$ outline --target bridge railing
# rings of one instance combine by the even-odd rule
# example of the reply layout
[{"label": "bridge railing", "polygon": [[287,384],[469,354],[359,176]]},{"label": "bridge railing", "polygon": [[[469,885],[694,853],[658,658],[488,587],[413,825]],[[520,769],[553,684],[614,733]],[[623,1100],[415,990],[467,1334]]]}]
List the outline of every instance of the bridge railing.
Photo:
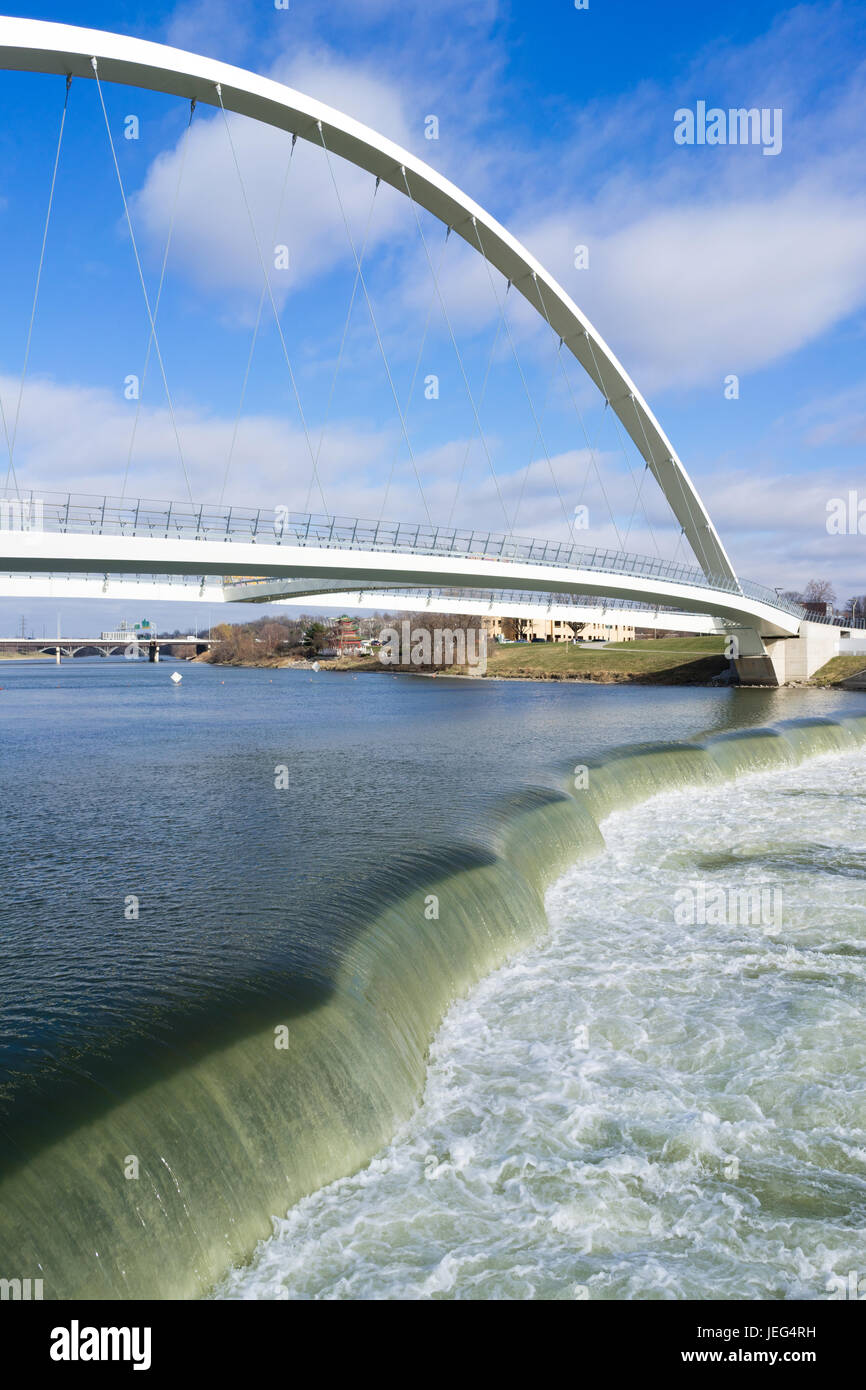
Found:
[{"label": "bridge railing", "polygon": [[0,529],[26,529],[77,534],[269,544],[420,554],[587,569],[602,573],[659,579],[751,598],[801,619],[822,620],[785,596],[765,586],[748,581],[737,582],[723,576],[708,576],[698,567],[607,549],[586,547],[567,541],[535,539],[471,529],[368,520],[294,512],[283,506],[250,508],[86,495],[0,491]]}]

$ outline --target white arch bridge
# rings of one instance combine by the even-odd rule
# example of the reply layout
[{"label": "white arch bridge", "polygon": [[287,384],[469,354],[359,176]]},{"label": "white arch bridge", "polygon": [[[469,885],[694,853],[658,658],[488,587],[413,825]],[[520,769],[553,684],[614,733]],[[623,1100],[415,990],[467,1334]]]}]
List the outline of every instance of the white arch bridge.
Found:
[{"label": "white arch bridge", "polygon": [[[533,308],[588,377],[653,476],[695,558],[693,565],[563,542],[426,524],[397,524],[273,510],[164,502],[47,493],[29,485],[23,493],[13,463],[15,432],[7,428],[11,485],[0,497],[0,596],[101,594],[113,597],[133,585],[150,596],[254,601],[355,600],[374,607],[402,596],[404,607],[453,604],[463,611],[510,613],[544,603],[554,612],[600,612],[608,605],[646,625],[736,634],[741,679],[773,683],[810,674],[838,648],[839,628],[818,621],[776,592],[739,578],[696,488],[654,414],[612,351],[563,288],[505,228],[439,172],[367,126],[279,83],[213,60],[125,36],[32,20],[0,18],[0,68],[65,77],[97,83],[119,83],[172,95],[228,113],[236,113],[293,135],[321,149],[329,167],[334,156],[347,161],[406,196],[427,253],[419,208],[461,238]],[[152,305],[135,249],[150,331],[171,406]],[[357,275],[375,325],[359,254],[346,225]],[[262,259],[263,282],[285,347],[266,267]],[[135,243],[119,167],[115,161],[131,239]],[[479,434],[478,404],[462,372]],[[407,446],[405,419],[394,396]],[[314,478],[317,455],[310,450]]]},{"label": "white arch bridge", "polygon": [[[718,632],[736,635],[741,671],[755,661],[754,678],[774,682],[768,659],[748,648],[759,643],[778,657],[778,644],[811,645],[815,670],[837,649],[841,628],[811,619],[799,605],[749,581],[708,577],[698,568],[615,551],[474,531],[295,514],[268,510],[70,496],[0,499],[0,518],[12,522],[0,529],[0,597],[116,597],[134,593],[152,600],[291,603],[302,601],[379,608],[385,603],[410,610],[434,607],[440,611],[601,621],[612,614],[620,623],[697,632]],[[15,525],[16,517],[38,518],[40,529]]]}]

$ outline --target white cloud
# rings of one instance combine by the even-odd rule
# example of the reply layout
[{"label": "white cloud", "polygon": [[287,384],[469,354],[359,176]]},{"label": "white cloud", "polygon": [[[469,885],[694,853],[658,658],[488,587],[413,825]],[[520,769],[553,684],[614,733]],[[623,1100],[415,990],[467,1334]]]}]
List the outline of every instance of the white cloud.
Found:
[{"label": "white cloud", "polygon": [[580,302],[643,390],[689,386],[768,365],[812,342],[866,303],[866,197],[837,195],[816,183],[803,183],[775,197],[706,204],[694,203],[652,210],[618,230],[581,236],[590,245],[590,271],[571,269],[570,252],[583,217],[559,218],[527,234],[528,242]]},{"label": "white cloud", "polygon": [[[172,238],[172,265],[179,265],[198,287],[213,296],[242,293],[245,304],[263,288],[262,259],[267,267],[278,303],[297,285],[307,288],[338,263],[354,268],[354,260],[334,186],[335,180],[353,239],[359,254],[369,217],[369,250],[408,230],[402,199],[383,186],[377,195],[371,216],[374,178],[335,157],[330,158],[299,139],[289,166],[291,135],[232,114],[226,118],[240,173],[239,179],[223,114],[209,115],[201,109],[189,132],[185,163],[183,142],[155,160],[133,205],[133,215],[155,254],[164,248],[181,173]],[[409,136],[400,98],[395,89],[360,67],[308,52],[278,64],[272,75],[297,89],[337,101],[341,108],[403,142]],[[275,246],[288,246],[289,270],[275,270]]]},{"label": "white cloud", "polygon": [[[820,574],[832,578],[840,592],[866,589],[861,539],[826,534],[827,499],[847,495],[852,479],[830,469],[816,471],[806,484],[797,475],[777,475],[771,462],[753,473],[727,471],[702,483],[701,492],[739,570],[748,578],[793,588]],[[134,406],[104,391],[60,385],[35,377],[26,387],[16,459],[20,485],[42,491],[118,494],[129,445]],[[577,545],[617,549],[618,540],[587,449],[541,458],[494,481],[476,439],[452,524],[500,532],[506,530],[502,502],[517,534],[566,539],[574,504],[588,505],[590,528],[572,533]],[[327,430],[320,471],[327,507],[340,516],[410,521],[425,520],[417,485],[397,429],[370,431],[356,423]],[[240,506],[305,510],[312,468],[301,429],[279,416],[252,415],[243,420],[225,501]],[[635,509],[634,485],[611,451],[596,456],[625,548],[638,554],[655,554],[654,536],[667,556],[673,553],[674,534],[664,500],[654,484],[644,487],[646,511]],[[126,496],[156,499],[183,498],[186,492],[168,411],[146,407],[142,409]],[[218,501],[234,420],[186,409],[179,412],[178,423],[195,502]],[[456,480],[468,441],[458,437],[416,457],[433,522],[444,525],[452,511]],[[0,377],[3,403],[13,399],[18,380]],[[393,460],[397,462],[383,513],[383,482]],[[321,510],[321,498],[313,491],[311,509]],[[625,540],[626,523],[633,512],[633,524]],[[687,549],[679,557],[691,564]]]}]

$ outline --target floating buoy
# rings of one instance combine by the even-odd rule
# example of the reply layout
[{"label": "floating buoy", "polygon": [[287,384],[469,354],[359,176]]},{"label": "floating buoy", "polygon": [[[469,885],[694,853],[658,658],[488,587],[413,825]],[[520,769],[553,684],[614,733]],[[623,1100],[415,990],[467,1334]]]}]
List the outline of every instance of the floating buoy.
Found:
[{"label": "floating buoy", "polygon": [[178,672],[176,671],[171,674],[170,680],[176,685],[182,682],[183,676]]}]

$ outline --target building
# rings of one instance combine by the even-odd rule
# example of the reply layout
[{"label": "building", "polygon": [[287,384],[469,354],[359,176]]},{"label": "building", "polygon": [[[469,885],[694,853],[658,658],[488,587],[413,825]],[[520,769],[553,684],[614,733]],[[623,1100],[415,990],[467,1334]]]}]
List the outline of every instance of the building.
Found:
[{"label": "building", "polygon": [[354,655],[360,653],[361,643],[358,620],[344,615],[335,622],[333,629],[333,645],[338,656],[345,655]]},{"label": "building", "polygon": [[484,617],[483,622],[489,641],[506,640],[569,642],[576,640],[583,641],[629,641],[635,638],[635,626],[616,622],[611,611],[611,622],[585,622],[543,618],[524,619]]},{"label": "building", "polygon": [[100,640],[105,641],[127,642],[131,643],[139,639],[139,637],[155,635],[148,632],[143,634],[139,629],[139,625],[134,629],[123,619],[116,630],[102,631],[100,635]]}]

